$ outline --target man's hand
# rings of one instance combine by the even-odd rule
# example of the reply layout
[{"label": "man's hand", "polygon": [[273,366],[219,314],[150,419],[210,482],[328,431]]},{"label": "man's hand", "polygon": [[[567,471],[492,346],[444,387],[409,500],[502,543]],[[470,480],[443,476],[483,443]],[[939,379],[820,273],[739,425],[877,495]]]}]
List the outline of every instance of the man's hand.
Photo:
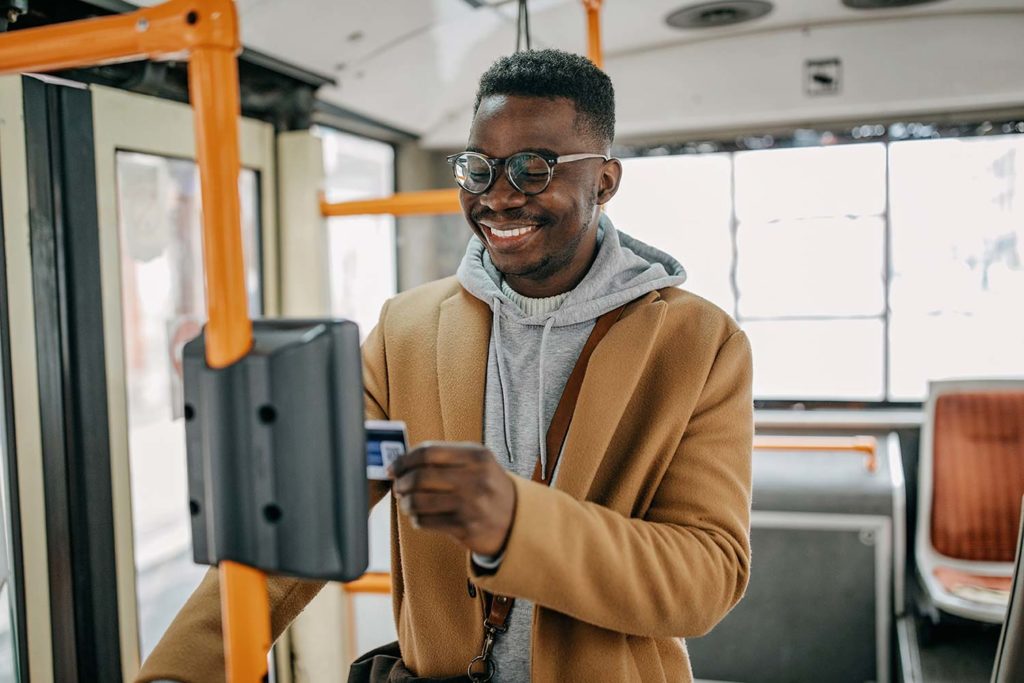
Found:
[{"label": "man's hand", "polygon": [[511,478],[496,461],[494,455],[486,448],[475,444],[426,442],[398,459],[393,466],[395,480],[393,488],[400,510],[410,517],[415,526],[442,532],[454,537],[473,552],[487,556],[495,556],[502,552],[511,528],[515,506],[515,488]]}]

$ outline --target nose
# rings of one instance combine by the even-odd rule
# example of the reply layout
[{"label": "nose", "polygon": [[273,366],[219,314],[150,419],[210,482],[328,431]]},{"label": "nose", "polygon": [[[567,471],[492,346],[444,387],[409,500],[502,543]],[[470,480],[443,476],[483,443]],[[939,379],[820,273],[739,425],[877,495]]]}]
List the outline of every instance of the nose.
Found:
[{"label": "nose", "polygon": [[499,212],[524,206],[528,202],[528,197],[513,186],[509,180],[503,167],[499,173],[493,185],[484,193],[480,197],[481,203],[492,211]]}]

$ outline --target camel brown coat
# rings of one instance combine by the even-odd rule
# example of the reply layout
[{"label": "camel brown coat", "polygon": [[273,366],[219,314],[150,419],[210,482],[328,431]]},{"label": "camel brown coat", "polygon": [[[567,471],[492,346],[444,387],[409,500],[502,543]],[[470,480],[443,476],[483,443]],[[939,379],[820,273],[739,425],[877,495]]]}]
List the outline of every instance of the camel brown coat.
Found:
[{"label": "camel brown coat", "polygon": [[[457,676],[478,652],[483,638],[481,604],[467,592],[467,578],[484,590],[533,601],[532,676],[534,681],[687,681],[693,679],[683,638],[706,634],[742,597],[750,571],[749,527],[752,435],[751,356],[747,337],[725,313],[693,294],[674,288],[652,292],[631,304],[592,354],[553,488],[516,477],[516,511],[503,562],[494,575],[476,576],[465,548],[446,536],[415,528],[392,508],[393,608],[403,655],[411,670],[422,676]],[[435,440],[482,441],[485,381],[491,311],[450,277],[401,294],[387,304],[363,348],[368,418],[405,420],[411,443]],[[224,680],[217,575],[211,571],[186,604],[144,666],[139,681],[171,679],[192,683]],[[271,578],[272,630],[275,638],[315,595],[322,583]],[[371,497],[375,503],[385,491],[377,486]]]}]

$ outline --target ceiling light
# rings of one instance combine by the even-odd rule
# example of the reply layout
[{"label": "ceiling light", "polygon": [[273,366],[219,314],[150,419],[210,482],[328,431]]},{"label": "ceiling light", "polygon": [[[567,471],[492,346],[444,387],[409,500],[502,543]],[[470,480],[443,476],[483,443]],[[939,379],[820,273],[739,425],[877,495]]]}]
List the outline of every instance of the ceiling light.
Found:
[{"label": "ceiling light", "polygon": [[773,4],[764,0],[721,0],[694,4],[674,11],[667,16],[665,22],[673,28],[684,29],[717,28],[747,22],[765,16],[773,10]]},{"label": "ceiling light", "polygon": [[930,3],[940,1],[938,0],[842,0],[844,5],[853,9],[878,9],[897,8]]}]

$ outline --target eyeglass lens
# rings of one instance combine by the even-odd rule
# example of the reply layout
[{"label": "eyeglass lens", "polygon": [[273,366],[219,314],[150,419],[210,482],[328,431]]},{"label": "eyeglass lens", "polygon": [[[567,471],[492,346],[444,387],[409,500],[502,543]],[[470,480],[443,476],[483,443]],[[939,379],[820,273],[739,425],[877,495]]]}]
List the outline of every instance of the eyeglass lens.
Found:
[{"label": "eyeglass lens", "polygon": [[[546,189],[551,176],[551,169],[546,160],[536,153],[523,152],[514,155],[505,160],[505,171],[513,185],[520,191],[529,195],[536,194]],[[469,192],[479,194],[484,192],[491,186],[494,170],[485,157],[481,155],[467,153],[458,156],[455,160],[453,166],[455,177],[460,186]]]}]

